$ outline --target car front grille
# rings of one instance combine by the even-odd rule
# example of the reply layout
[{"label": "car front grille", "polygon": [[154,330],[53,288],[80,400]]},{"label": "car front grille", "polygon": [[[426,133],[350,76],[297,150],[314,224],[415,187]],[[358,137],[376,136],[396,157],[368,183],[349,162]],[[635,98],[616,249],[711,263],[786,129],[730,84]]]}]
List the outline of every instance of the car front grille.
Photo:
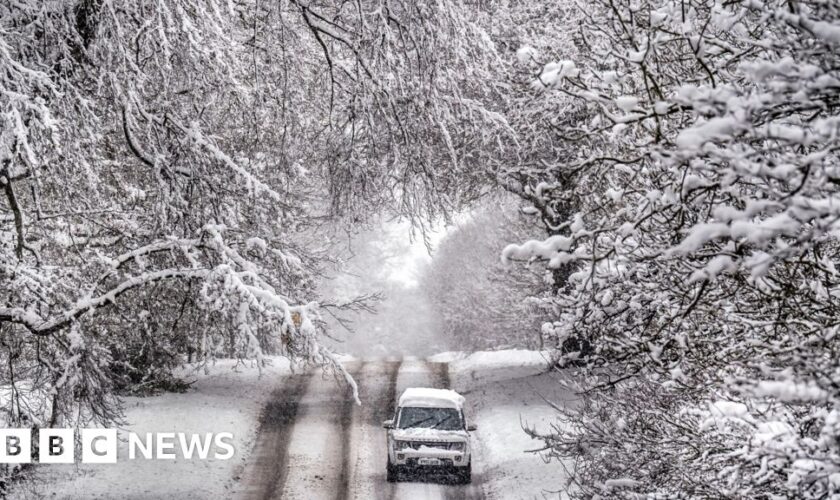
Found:
[{"label": "car front grille", "polygon": [[408,445],[409,448],[416,450],[424,446],[426,447],[438,449],[449,450],[452,443],[448,442],[417,441],[410,441]]}]

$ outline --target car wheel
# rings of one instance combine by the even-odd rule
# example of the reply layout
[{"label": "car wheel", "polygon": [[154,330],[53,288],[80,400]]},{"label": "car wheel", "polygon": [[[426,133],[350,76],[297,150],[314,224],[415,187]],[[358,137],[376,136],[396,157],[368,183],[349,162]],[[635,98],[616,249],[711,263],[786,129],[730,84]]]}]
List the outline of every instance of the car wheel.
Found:
[{"label": "car wheel", "polygon": [[458,472],[458,477],[460,484],[471,484],[471,463]]},{"label": "car wheel", "polygon": [[389,459],[386,468],[386,478],[387,482],[392,483],[398,481],[398,471],[397,467],[391,464]]}]

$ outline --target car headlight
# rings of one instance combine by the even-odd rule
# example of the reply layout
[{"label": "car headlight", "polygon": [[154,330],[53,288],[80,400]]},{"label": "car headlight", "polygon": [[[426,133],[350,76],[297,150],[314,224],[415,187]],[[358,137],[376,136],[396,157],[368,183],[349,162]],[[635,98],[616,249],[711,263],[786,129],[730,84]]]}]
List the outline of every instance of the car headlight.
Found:
[{"label": "car headlight", "polygon": [[450,450],[457,451],[464,451],[465,447],[465,443],[463,442],[454,442],[450,444]]},{"label": "car headlight", "polygon": [[400,440],[396,440],[394,446],[397,451],[406,449],[410,447],[409,445],[409,441]]}]

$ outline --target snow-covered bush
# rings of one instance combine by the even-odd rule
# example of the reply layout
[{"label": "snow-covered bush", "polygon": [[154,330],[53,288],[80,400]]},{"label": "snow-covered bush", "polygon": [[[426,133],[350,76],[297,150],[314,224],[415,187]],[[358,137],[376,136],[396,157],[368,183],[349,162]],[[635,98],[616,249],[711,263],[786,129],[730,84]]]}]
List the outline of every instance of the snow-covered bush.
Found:
[{"label": "snow-covered bush", "polygon": [[576,113],[573,121],[558,116],[552,131],[557,160],[514,171],[540,211],[573,212],[548,239],[507,247],[505,259],[545,259],[550,267],[572,266],[566,288],[546,298],[559,312],[548,329],[560,338],[583,335],[593,343],[592,376],[583,381],[584,402],[564,410],[559,432],[543,438],[556,456],[577,458],[573,494],[583,498],[661,496],[824,498],[840,494],[840,435],[837,424],[840,407],[840,341],[837,337],[838,249],[840,93],[840,4],[820,1],[702,1],[643,0],[586,2],[573,28],[576,44],[555,60],[543,60],[534,80],[533,92]]}]

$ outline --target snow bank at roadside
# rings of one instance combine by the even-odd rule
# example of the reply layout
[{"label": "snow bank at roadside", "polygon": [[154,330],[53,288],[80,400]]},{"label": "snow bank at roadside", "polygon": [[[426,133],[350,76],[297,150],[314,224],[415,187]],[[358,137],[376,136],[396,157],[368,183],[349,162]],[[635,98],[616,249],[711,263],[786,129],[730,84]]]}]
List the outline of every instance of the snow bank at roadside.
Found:
[{"label": "snow bank at roadside", "polygon": [[[546,464],[545,459],[532,451],[541,448],[542,443],[533,439],[524,431],[523,427],[534,429],[540,432],[550,432],[553,425],[557,425],[557,414],[542,398],[561,404],[567,404],[574,397],[559,388],[556,373],[546,373],[536,376],[492,383],[473,391],[467,398],[477,401],[473,422],[477,424],[474,441],[477,447],[476,458],[476,471],[480,476],[484,493],[487,499],[531,499],[558,498],[557,492],[562,490],[566,479],[563,466],[555,460]],[[564,493],[560,493],[559,498],[568,498]]]},{"label": "snow bank at roadside", "polygon": [[480,351],[465,355],[461,353],[445,353],[428,359],[434,362],[449,362],[449,373],[452,388],[457,391],[467,391],[477,386],[493,382],[509,380],[536,375],[547,371],[549,364],[549,353],[545,351],[537,351],[513,349],[494,351]]},{"label": "snow bank at roadside", "polygon": [[430,362],[441,363],[450,363],[457,360],[463,359],[469,355],[468,353],[460,351],[446,351],[431,356],[425,359]]},{"label": "snow bank at roadside", "polygon": [[[443,353],[428,359],[433,362],[448,362],[451,387],[467,397],[467,418],[478,426],[473,434],[475,450],[474,474],[478,475],[485,496],[492,499],[557,497],[556,492],[562,489],[565,480],[563,467],[557,462],[546,463],[534,450],[539,449],[542,443],[530,438],[522,427],[533,429],[539,432],[549,432],[556,423],[557,414],[546,400],[559,405],[574,404],[575,396],[562,389],[561,379],[565,374],[549,369],[548,352],[520,350],[479,351],[468,355],[463,353]],[[567,498],[562,492],[559,498]]]},{"label": "snow bank at roadside", "polygon": [[260,412],[275,387],[290,370],[288,361],[282,358],[270,358],[272,365],[263,368],[262,377],[254,363],[239,364],[231,360],[220,361],[209,367],[208,373],[185,369],[178,375],[195,382],[189,391],[183,394],[168,393],[146,398],[128,397],[124,400],[128,425],[119,431],[123,439],[130,431],[144,436],[148,433],[178,432],[199,434],[229,432],[233,434],[234,457],[229,460],[186,460],[176,446],[177,459],[164,461],[139,458],[129,461],[126,441],[120,443],[117,464],[92,464],[56,465],[40,467],[41,478],[34,484],[24,484],[11,498],[42,498],[48,490],[50,498],[60,499],[167,498],[194,499],[217,498],[231,487],[231,481],[240,474],[253,446]]}]

